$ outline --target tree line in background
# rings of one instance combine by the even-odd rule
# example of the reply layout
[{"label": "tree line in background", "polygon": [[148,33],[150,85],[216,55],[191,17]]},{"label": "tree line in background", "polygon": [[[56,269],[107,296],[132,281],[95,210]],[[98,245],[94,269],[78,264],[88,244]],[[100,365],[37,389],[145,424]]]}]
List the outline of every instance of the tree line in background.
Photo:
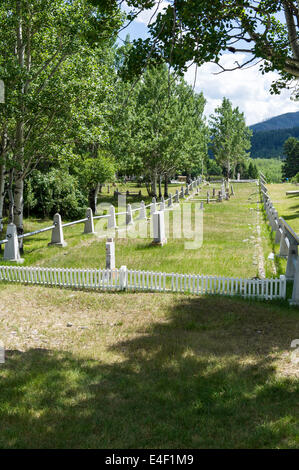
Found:
[{"label": "tree line in background", "polygon": [[291,136],[284,144],[284,152],[286,156],[286,159],[282,169],[283,177],[288,180],[292,180],[299,183],[299,140]]},{"label": "tree line in background", "polygon": [[299,127],[294,127],[292,128],[282,129],[278,129],[263,131],[258,131],[253,133],[251,141],[251,158],[280,158],[285,157],[284,150],[284,144],[287,139],[291,137],[299,138]]}]

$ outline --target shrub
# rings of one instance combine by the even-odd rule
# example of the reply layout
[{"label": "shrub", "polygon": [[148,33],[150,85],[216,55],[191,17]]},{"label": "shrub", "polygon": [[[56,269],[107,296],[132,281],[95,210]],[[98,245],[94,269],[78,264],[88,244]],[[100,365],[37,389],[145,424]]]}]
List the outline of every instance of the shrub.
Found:
[{"label": "shrub", "polygon": [[295,183],[299,183],[299,171],[291,180],[291,182]]},{"label": "shrub", "polygon": [[87,199],[82,193],[79,188],[78,179],[74,176],[69,174],[67,170],[53,168],[47,173],[43,173],[37,170],[33,171],[30,177],[25,184],[25,192],[24,205],[32,210],[34,214],[39,217],[51,217],[58,212],[64,217],[70,219],[81,218],[84,214],[84,210],[87,206]]}]

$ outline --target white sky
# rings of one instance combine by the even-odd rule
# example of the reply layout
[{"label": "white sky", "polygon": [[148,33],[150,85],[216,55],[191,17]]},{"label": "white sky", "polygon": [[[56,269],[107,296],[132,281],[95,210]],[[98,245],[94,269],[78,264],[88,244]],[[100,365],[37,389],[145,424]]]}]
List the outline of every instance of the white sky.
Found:
[{"label": "white sky", "polygon": [[[269,91],[272,82],[280,76],[273,72],[262,75],[259,71],[259,65],[245,70],[238,70],[230,72],[225,72],[215,76],[212,72],[219,72],[220,69],[214,64],[208,63],[197,69],[197,78],[195,89],[198,92],[202,91],[207,101],[205,113],[207,116],[214,112],[215,108],[220,105],[224,96],[230,100],[234,107],[238,106],[240,111],[244,112],[247,124],[250,125],[270,118],[274,116],[286,113],[299,111],[299,102],[295,102],[290,99],[291,95],[291,91],[285,90],[279,95],[271,95]],[[140,29],[143,25],[145,29],[142,36],[146,36],[146,27],[156,9],[157,8],[141,13],[134,22],[130,25],[130,34],[136,32],[140,35]],[[228,53],[223,55],[220,63],[227,68],[233,68],[235,60],[242,64],[246,55],[241,53],[232,54]],[[188,83],[194,85],[195,66],[191,66],[185,74],[185,78]],[[165,0],[161,0],[159,7],[160,12],[169,3]]]},{"label": "white sky", "polygon": [[[195,87],[196,92],[202,91],[207,101],[206,107],[205,111],[207,115],[213,113],[215,108],[220,105],[224,96],[230,99],[234,107],[238,106],[240,110],[245,114],[247,125],[263,121],[277,115],[292,112],[299,111],[299,103],[291,100],[291,91],[285,90],[279,95],[271,95],[269,91],[272,82],[279,77],[278,74],[272,72],[262,75],[259,69],[259,65],[245,70],[237,70],[230,72],[225,72],[218,75],[213,74],[220,71],[219,66],[209,63],[198,68],[197,73],[197,79]],[[227,68],[232,68],[236,59],[240,64],[246,55],[238,53],[239,54],[224,54],[220,63]],[[188,83],[194,85],[195,66],[191,66],[185,74],[185,78]]]}]

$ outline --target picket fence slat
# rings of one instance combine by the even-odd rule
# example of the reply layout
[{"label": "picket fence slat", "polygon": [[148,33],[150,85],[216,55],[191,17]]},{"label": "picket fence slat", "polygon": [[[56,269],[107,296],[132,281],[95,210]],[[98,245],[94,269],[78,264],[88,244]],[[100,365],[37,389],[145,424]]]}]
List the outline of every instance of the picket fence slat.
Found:
[{"label": "picket fence slat", "polygon": [[[209,276],[190,274],[168,273],[133,270],[126,269],[126,289],[135,291],[180,292],[187,292],[199,295],[210,294],[227,295],[231,296],[238,295],[248,298],[257,298],[269,300],[286,297],[286,280],[285,276],[273,279],[251,279],[229,278],[222,276]],[[19,283],[78,288],[110,290],[118,290],[122,289],[119,270],[97,269],[49,268],[10,266],[0,266],[0,281],[15,282]]]}]

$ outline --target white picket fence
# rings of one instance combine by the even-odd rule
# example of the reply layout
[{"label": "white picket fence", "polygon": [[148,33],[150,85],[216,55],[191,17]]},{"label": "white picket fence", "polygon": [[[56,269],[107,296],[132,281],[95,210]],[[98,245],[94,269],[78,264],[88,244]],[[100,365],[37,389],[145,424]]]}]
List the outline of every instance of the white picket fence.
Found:
[{"label": "white picket fence", "polygon": [[284,275],[274,279],[250,279],[230,278],[222,276],[212,276],[189,274],[166,273],[146,271],[129,270],[124,266],[119,269],[82,269],[50,268],[15,266],[0,266],[0,281],[63,287],[109,290],[147,291],[168,292],[185,292],[199,295],[203,294],[234,295],[239,295],[246,298],[256,298],[268,300],[286,298],[286,279]]}]

